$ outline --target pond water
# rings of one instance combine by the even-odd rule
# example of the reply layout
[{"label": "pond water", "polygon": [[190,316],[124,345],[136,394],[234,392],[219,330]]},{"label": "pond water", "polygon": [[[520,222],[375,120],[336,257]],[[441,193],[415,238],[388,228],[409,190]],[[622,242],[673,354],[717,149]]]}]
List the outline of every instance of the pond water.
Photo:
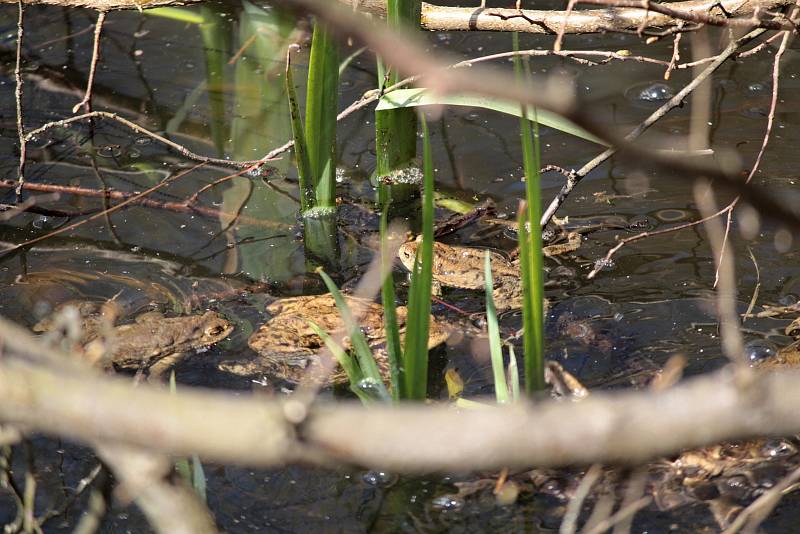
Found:
[{"label": "pond water", "polygon": [[[177,368],[178,383],[244,390],[264,388],[281,395],[280,387],[227,376],[215,369],[220,358],[247,353],[247,337],[262,323],[264,305],[275,296],[322,292],[320,282],[308,273],[298,218],[297,183],[286,154],[272,172],[235,178],[203,192],[198,201],[205,211],[187,209],[182,200],[233,171],[209,164],[147,197],[161,204],[129,207],[33,245],[0,255],[0,314],[30,327],[66,299],[117,299],[129,313],[155,308],[175,313],[211,307],[235,322],[235,334],[209,351]],[[585,178],[557,214],[573,223],[604,223],[572,254],[548,261],[548,353],[591,387],[631,387],[639,371],[655,369],[677,352],[688,356],[687,375],[723,366],[714,312],[714,263],[704,232],[695,228],[637,242],[617,253],[613,266],[589,281],[585,275],[617,240],[646,228],[659,229],[698,218],[689,179],[612,158]],[[286,44],[308,38],[271,8],[245,4],[236,7],[211,5],[187,11],[215,17],[221,41],[196,24],[135,12],[110,14],[103,30],[102,55],[94,85],[93,109],[115,112],[200,154],[254,160],[291,138],[282,79]],[[221,528],[233,532],[252,531],[557,531],[565,502],[554,497],[523,495],[513,506],[499,507],[490,494],[471,498],[458,510],[442,509],[440,497],[453,491],[452,478],[406,479],[348,470],[332,471],[293,466],[269,471],[207,465],[209,504]],[[27,181],[99,190],[139,192],[194,163],[149,138],[103,119],[50,129],[28,145]],[[449,107],[430,121],[438,193],[469,203],[492,199],[500,216],[513,217],[524,188],[517,118],[475,108]],[[86,84],[95,14],[90,11],[28,6],[23,57],[25,129],[70,115]],[[610,126],[631,129],[692,78],[690,69],[678,70],[665,82],[661,66],[625,61],[589,67],[562,58],[535,58],[533,72],[562,74]],[[374,213],[374,114],[367,107],[339,124],[339,163],[342,167],[339,281],[356,280],[371,258],[370,243],[360,236],[377,231]],[[711,146],[719,153],[735,151],[748,168],[760,148],[769,105],[773,48],[723,67],[712,78]],[[764,219],[756,235],[742,238],[737,223],[731,235],[742,311],[758,287],[757,305],[798,302],[800,287],[797,244],[777,250],[774,237],[779,225]],[[779,107],[771,143],[755,180],[789,205],[797,199],[798,137],[796,109],[786,104],[800,95],[798,50],[790,48],[785,55]],[[0,173],[5,180],[17,180],[17,142],[13,90],[16,7],[0,6]],[[62,487],[71,487],[95,465],[89,450],[41,437],[34,442],[44,508],[63,497]],[[81,219],[73,215],[103,206],[96,198],[67,194],[45,200],[46,212],[21,214],[0,224],[0,241],[5,249]],[[485,350],[470,350],[469,339],[437,352],[430,395],[445,398],[444,370],[457,368],[470,395],[491,393],[491,372]],[[635,516],[634,532],[715,530],[713,516],[699,503],[674,514],[647,509]],[[428,33],[431,51],[445,50],[466,59],[511,49],[511,37],[504,34]],[[547,128],[542,130],[542,163],[578,169],[603,148]],[[622,51],[670,60],[671,38],[647,45],[634,35],[567,36],[565,48]],[[358,56],[343,73],[339,107],[350,104],[375,85],[376,69],[372,56]],[[515,244],[487,223],[476,223],[448,237],[448,242],[510,249]],[[743,328],[748,341],[785,344],[785,319],[750,319]],[[134,506],[118,506],[111,513],[103,530],[139,532],[150,528]],[[689,132],[690,105],[672,111],[645,138]],[[796,498],[789,496],[762,527],[779,533],[798,521]],[[469,309],[481,309],[481,295],[451,290],[443,299]],[[566,334],[558,320],[567,317],[591,331],[593,343]],[[82,500],[68,514],[47,524],[47,531],[69,531],[81,509]],[[563,183],[561,174],[544,174],[543,197],[548,203]],[[552,37],[520,36],[522,48],[551,47]],[[0,524],[14,516],[10,499],[0,497]],[[307,61],[307,47],[296,58],[300,69]],[[503,319],[508,328],[519,325],[518,316]],[[3,203],[13,198],[6,188]]]}]

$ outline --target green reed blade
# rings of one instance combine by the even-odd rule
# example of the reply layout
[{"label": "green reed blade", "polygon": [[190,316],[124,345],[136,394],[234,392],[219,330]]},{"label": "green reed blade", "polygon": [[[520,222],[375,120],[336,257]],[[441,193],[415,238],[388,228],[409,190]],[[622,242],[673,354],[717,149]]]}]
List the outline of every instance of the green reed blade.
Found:
[{"label": "green reed blade", "polygon": [[391,397],[383,384],[380,372],[364,335],[356,322],[346,301],[334,282],[322,269],[317,269],[319,273],[333,297],[351,341],[361,371],[364,377],[359,383],[353,385],[361,388],[364,380],[370,381],[380,397],[388,399]]},{"label": "green reed blade", "polygon": [[384,324],[388,355],[390,363],[390,378],[392,398],[396,403],[401,397],[400,391],[404,370],[401,365],[403,357],[395,301],[396,295],[392,275],[393,257],[390,253],[387,233],[389,204],[383,206],[380,222],[381,269],[382,285],[382,298],[384,313]]},{"label": "green reed blade", "polygon": [[[407,167],[416,158],[417,142],[417,115],[414,109],[395,109],[375,112],[376,144],[376,172],[379,177],[389,174],[393,171]],[[420,0],[387,0],[387,25],[397,28],[404,27],[414,29],[419,27],[421,4]],[[394,184],[380,188],[381,202],[385,203],[392,199],[402,203],[412,198],[413,188],[406,184]],[[400,79],[395,68],[385,77],[385,67],[379,60],[379,84],[383,87],[384,83],[389,86],[397,83]]]},{"label": "green reed blade", "polygon": [[331,33],[321,23],[316,23],[313,32],[306,97],[305,134],[311,171],[314,177],[316,207],[335,207],[336,124],[336,118],[338,106],[338,77],[339,65],[337,45]]},{"label": "green reed blade", "polygon": [[332,337],[315,322],[311,320],[306,321],[312,329],[322,340],[326,347],[330,350],[334,357],[345,372],[351,384],[355,384],[364,378],[357,363],[353,359],[344,349],[340,344],[335,341]]},{"label": "green reed blade", "polygon": [[307,320],[308,324],[323,341],[325,345],[331,352],[344,370],[349,380],[350,389],[365,405],[375,400],[382,400],[379,395],[372,395],[359,385],[363,383],[364,377],[358,365],[339,343],[332,339],[332,337],[313,321]]},{"label": "green reed blade", "polygon": [[512,402],[516,402],[520,400],[520,378],[516,355],[513,346],[509,345],[509,364],[507,369],[508,381],[510,385],[510,393]]},{"label": "green reed blade", "polygon": [[192,471],[192,475],[191,480],[193,489],[203,503],[207,503],[207,484],[204,469],[198,454],[193,454],[191,459]]},{"label": "green reed blade", "polygon": [[418,247],[409,292],[408,316],[403,358],[403,366],[405,370],[403,396],[408,399],[424,400],[427,394],[428,340],[430,320],[433,252],[434,182],[433,162],[427,123],[421,116],[424,149],[423,164],[422,233],[422,244]]},{"label": "green reed blade", "polygon": [[[523,152],[523,163],[526,180],[526,206],[521,208],[518,215],[523,304],[525,382],[527,394],[545,389],[544,376],[544,295],[543,262],[541,228],[539,220],[542,209],[540,185],[540,148],[538,124],[535,119],[537,113],[534,108],[533,134],[530,122],[525,118],[520,118],[521,141]],[[515,73],[519,79],[530,75],[527,66],[516,56],[515,61]],[[519,49],[517,33],[513,35],[515,51]],[[527,116],[527,110],[523,107],[523,117]]]},{"label": "green reed blade", "polygon": [[485,279],[486,305],[488,333],[496,399],[499,404],[504,404],[509,402],[509,392],[506,380],[502,351],[502,345],[497,315],[493,297],[493,279],[491,267],[491,262],[490,251],[486,250],[485,255],[484,273]]},{"label": "green reed blade", "polygon": [[294,142],[294,150],[298,173],[300,195],[301,213],[315,206],[314,186],[314,178],[312,174],[308,153],[304,128],[294,83],[291,65],[291,48],[288,49],[286,57],[285,82],[288,99],[292,131]]},{"label": "green reed blade", "polygon": [[225,98],[225,78],[227,61],[230,56],[229,48],[230,36],[232,32],[232,24],[224,7],[220,5],[208,4],[203,4],[200,9],[203,19],[203,23],[199,27],[203,42],[206,68],[206,85],[209,103],[209,125],[211,136],[219,157],[224,157],[228,137]]}]

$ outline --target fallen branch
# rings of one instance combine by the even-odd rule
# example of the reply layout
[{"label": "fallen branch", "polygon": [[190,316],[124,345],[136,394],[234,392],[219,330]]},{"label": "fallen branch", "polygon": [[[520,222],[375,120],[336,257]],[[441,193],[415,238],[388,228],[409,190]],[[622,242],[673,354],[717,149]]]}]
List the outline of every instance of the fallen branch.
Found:
[{"label": "fallen branch", "polygon": [[0,422],[88,443],[125,444],[139,449],[174,455],[198,454],[204,460],[225,464],[272,466],[295,462],[376,466],[398,472],[452,471],[621,462],[636,464],[683,449],[732,439],[766,435],[789,435],[800,430],[800,413],[795,408],[800,402],[800,370],[758,375],[748,381],[738,380],[729,370],[694,379],[661,392],[597,393],[579,403],[546,402],[483,410],[457,411],[448,406],[405,405],[396,407],[345,404],[307,407],[297,400],[270,401],[259,395],[241,395],[186,389],[173,396],[165,388],[143,384],[133,389],[129,381],[82,369],[65,355],[48,349],[21,328],[5,320],[0,320],[4,355],[0,363]]}]

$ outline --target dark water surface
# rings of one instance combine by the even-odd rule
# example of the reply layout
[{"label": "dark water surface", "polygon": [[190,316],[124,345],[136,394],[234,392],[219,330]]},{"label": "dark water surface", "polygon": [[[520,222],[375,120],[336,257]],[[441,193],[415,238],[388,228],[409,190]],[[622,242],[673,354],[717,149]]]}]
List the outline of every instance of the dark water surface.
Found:
[{"label": "dark water surface", "polygon": [[[154,307],[178,313],[202,307],[216,308],[237,324],[232,337],[177,370],[180,383],[244,390],[263,386],[220,374],[214,364],[221,357],[247,352],[246,338],[260,324],[266,293],[229,296],[254,282],[264,282],[274,296],[320,291],[319,283],[308,277],[298,221],[297,185],[287,154],[270,175],[237,177],[202,194],[199,203],[224,215],[214,216],[165,208],[129,207],[28,248],[0,256],[0,313],[29,327],[59,303],[73,298],[118,299],[129,313]],[[550,268],[548,353],[592,387],[630,387],[638,370],[656,368],[677,352],[689,357],[688,375],[711,370],[723,365],[713,310],[714,263],[703,232],[693,229],[641,241],[620,251],[611,267],[589,282],[585,275],[616,241],[644,228],[658,229],[697,218],[690,180],[612,158],[585,178],[557,215],[573,222],[608,222],[608,227],[590,234],[578,252],[547,263]],[[270,9],[248,5],[229,9],[218,19],[224,42],[205,46],[197,25],[134,12],[110,14],[103,31],[102,56],[94,86],[94,109],[115,112],[200,154],[254,160],[290,138],[282,76],[285,45],[306,39]],[[332,471],[296,467],[267,471],[207,465],[209,503],[221,527],[232,532],[487,531],[532,532],[557,530],[565,502],[523,493],[516,505],[500,508],[489,494],[473,498],[460,510],[440,510],[435,499],[453,490],[450,479],[376,481],[362,472]],[[27,181],[137,193],[194,163],[162,145],[108,120],[51,129],[28,145]],[[493,199],[499,214],[512,217],[524,192],[517,118],[477,109],[453,107],[430,121],[439,193],[468,202]],[[28,6],[23,57],[25,126],[27,130],[70,115],[86,84],[95,15],[90,11]],[[692,78],[688,68],[663,81],[663,67],[621,61],[590,68],[566,60],[539,58],[532,63],[535,72],[562,74],[610,126],[632,128],[660,104],[649,99],[678,90]],[[712,79],[711,145],[719,154],[736,153],[746,169],[755,158],[766,126],[774,49],[721,68]],[[360,236],[377,230],[371,210],[375,194],[368,178],[374,168],[374,115],[369,107],[340,124],[340,164],[345,171],[339,192],[349,205],[342,208],[339,281],[352,281],[372,257]],[[778,225],[765,220],[756,236],[744,241],[735,222],[730,246],[735,250],[740,306],[744,311],[758,283],[758,304],[794,303],[800,294],[796,244],[779,253],[773,241]],[[785,53],[779,109],[769,150],[754,180],[790,205],[795,200],[800,134],[794,102],[800,90],[798,49]],[[0,6],[0,176],[15,181],[18,155],[13,90],[16,8]],[[73,487],[95,462],[88,450],[42,438],[34,442],[42,489],[40,508],[59,502],[62,487]],[[492,392],[489,360],[460,343],[441,352],[431,394],[446,397],[443,369],[457,367],[470,394]],[[511,49],[509,34],[427,34],[432,50],[447,50],[465,59]],[[716,524],[699,504],[672,514],[647,509],[636,516],[634,532],[693,531]],[[603,150],[596,145],[544,128],[542,163],[577,169]],[[644,46],[636,36],[601,35],[566,38],[567,49],[621,50],[669,60],[671,39]],[[26,213],[0,224],[2,246],[20,243],[80,219],[76,217]],[[209,164],[149,197],[176,205],[232,170]],[[343,74],[340,104],[343,108],[376,84],[375,61],[363,54]],[[785,320],[763,319],[745,323],[747,340],[784,343]],[[103,530],[141,532],[149,528],[139,512],[131,506],[115,508]],[[447,238],[452,242],[514,246],[486,225],[472,225]],[[671,112],[644,137],[688,134],[690,104]],[[797,500],[789,496],[763,527],[768,532],[782,532],[798,521]],[[96,199],[66,195],[45,205],[68,214],[101,207]],[[603,343],[585,343],[565,335],[557,320],[565,316],[583,322]],[[48,525],[47,531],[70,530],[81,504]],[[548,203],[564,180],[559,174],[544,175],[543,197]],[[444,298],[467,308],[481,305],[476,295],[453,291]],[[248,39],[248,48],[220,73],[209,61],[217,53],[227,62]],[[522,47],[550,47],[553,38],[521,36]],[[0,524],[14,514],[10,501],[0,496]],[[233,224],[226,214],[240,213],[250,219]],[[595,194],[618,195],[605,203]],[[304,51],[297,56],[299,66],[308,61]],[[514,316],[505,319],[509,328],[520,321]],[[758,277],[748,249],[759,264]]]}]

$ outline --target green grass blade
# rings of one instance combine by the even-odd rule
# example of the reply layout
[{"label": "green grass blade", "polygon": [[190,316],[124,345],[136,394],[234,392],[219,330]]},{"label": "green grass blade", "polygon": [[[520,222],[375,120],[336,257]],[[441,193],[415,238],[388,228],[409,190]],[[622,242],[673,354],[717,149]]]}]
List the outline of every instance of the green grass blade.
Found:
[{"label": "green grass blade", "polygon": [[[435,94],[424,88],[412,88],[410,89],[400,89],[387,93],[380,99],[376,109],[377,113],[387,110],[411,107],[433,105],[467,106],[480,108],[520,117],[526,117],[533,121],[533,110],[522,111],[519,103],[471,94]],[[563,117],[554,113],[543,110],[537,110],[538,121],[543,125],[592,142],[606,146],[605,142]]]},{"label": "green grass blade", "polygon": [[314,332],[322,339],[324,344],[331,352],[348,377],[351,384],[355,384],[361,381],[364,377],[358,365],[339,343],[338,343],[325,331],[315,322],[311,320],[307,320],[307,322]]},{"label": "green grass blade", "polygon": [[333,281],[322,269],[318,269],[319,273],[333,297],[351,341],[359,366],[364,377],[356,386],[363,387],[362,381],[369,380],[382,398],[390,399],[388,392],[383,384],[379,369],[377,365],[363,333],[354,319],[347,303],[343,296]]},{"label": "green grass blade", "polygon": [[422,244],[418,249],[411,281],[409,296],[408,315],[403,360],[405,370],[403,395],[408,399],[424,400],[427,394],[428,340],[430,317],[433,249],[434,183],[433,163],[427,124],[423,116],[422,119],[424,152],[423,161]]},{"label": "green grass blade", "polygon": [[[379,177],[387,176],[394,171],[407,167],[415,160],[417,147],[417,115],[415,110],[397,108],[375,112],[376,144],[376,172]],[[387,22],[390,27],[401,28],[418,29],[420,16],[421,4],[420,0],[387,0]],[[410,200],[415,193],[415,189],[407,184],[395,184],[386,186],[382,184],[379,193],[383,204],[393,199],[401,203]],[[392,69],[387,77],[384,65],[379,60],[379,84],[391,86],[400,80],[396,69]]]},{"label": "green grass blade", "polygon": [[[205,473],[198,455],[193,454],[190,462],[187,458],[182,457],[175,460],[175,466],[179,476],[185,480],[187,484],[191,485],[198,496],[204,503],[207,502],[207,490]],[[169,385],[169,390],[172,395],[177,394],[177,385],[174,370],[170,372]]]},{"label": "green grass blade", "polygon": [[308,324],[323,341],[342,367],[348,377],[351,391],[366,405],[376,400],[389,400],[380,396],[379,390],[372,388],[367,389],[363,387],[364,377],[358,365],[348,353],[326,332],[314,322],[309,320]]},{"label": "green grass blade", "polygon": [[507,372],[510,385],[511,402],[518,402],[520,399],[520,378],[516,355],[513,346],[509,346],[509,363]]},{"label": "green grass blade", "polygon": [[144,10],[141,12],[146,15],[156,16],[169,19],[179,22],[201,25],[205,20],[202,15],[193,10],[185,8],[161,7],[157,8]]},{"label": "green grass blade", "polygon": [[310,166],[315,182],[316,207],[335,207],[336,118],[338,106],[338,74],[339,66],[337,45],[331,33],[321,23],[316,23],[314,28],[309,66],[306,100],[305,130]]},{"label": "green grass blade", "polygon": [[[523,163],[526,179],[526,207],[522,208],[518,216],[520,249],[520,260],[523,294],[523,311],[525,362],[525,389],[528,394],[545,389],[544,376],[544,295],[543,262],[541,229],[539,218],[541,213],[540,170],[540,148],[537,121],[533,122],[534,130],[532,134],[530,123],[526,118],[520,118],[521,141],[523,152]],[[515,60],[515,71],[518,78],[529,75],[518,56]],[[514,33],[514,47],[518,50],[518,35]],[[523,107],[523,116],[528,116]],[[534,118],[538,115],[534,112]]]},{"label": "green grass blade", "polygon": [[226,95],[225,88],[227,60],[230,56],[229,48],[230,36],[232,32],[232,23],[221,5],[203,4],[200,9],[204,21],[199,27],[203,42],[206,69],[207,91],[209,103],[209,126],[212,139],[220,157],[224,156],[229,133],[227,128],[226,113]]},{"label": "green grass blade", "polygon": [[390,378],[392,398],[396,402],[400,400],[400,389],[402,370],[401,363],[403,359],[395,300],[396,295],[392,275],[393,257],[390,253],[387,233],[388,219],[388,204],[383,207],[380,222],[381,262],[382,290],[382,298],[384,313],[384,325],[386,337],[387,351],[390,363]]},{"label": "green grass blade", "polygon": [[499,404],[504,404],[509,402],[509,392],[505,376],[505,371],[503,361],[502,346],[497,315],[492,293],[493,291],[493,278],[491,268],[491,260],[490,253],[487,249],[485,253],[484,273],[485,277],[486,305],[488,333],[496,399]]},{"label": "green grass blade", "polygon": [[192,482],[192,486],[195,492],[202,501],[203,503],[207,503],[207,484],[204,469],[198,455],[193,453],[191,461],[192,469],[192,474],[191,478]]},{"label": "green grass blade", "polygon": [[291,65],[291,46],[286,55],[285,81],[290,114],[295,156],[298,172],[298,176],[301,195],[300,197],[301,211],[304,212],[315,205],[314,188],[314,179],[311,169],[306,141],[305,133],[294,83]]}]

